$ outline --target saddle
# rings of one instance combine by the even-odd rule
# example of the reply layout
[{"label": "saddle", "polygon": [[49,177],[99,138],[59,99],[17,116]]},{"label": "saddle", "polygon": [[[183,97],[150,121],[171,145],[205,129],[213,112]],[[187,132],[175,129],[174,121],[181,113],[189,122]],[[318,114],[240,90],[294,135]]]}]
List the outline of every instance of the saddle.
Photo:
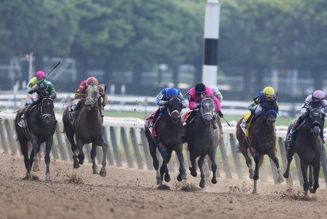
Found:
[{"label": "saddle", "polygon": [[242,124],[244,122],[246,122],[247,124],[247,128],[245,129],[242,128],[243,131],[246,137],[249,137],[249,131],[248,131],[250,128],[253,122],[253,116],[252,118],[248,123],[248,120],[249,120],[251,116],[251,112],[248,113],[243,116]]},{"label": "saddle", "polygon": [[149,129],[152,136],[155,137],[157,136],[157,126],[158,122],[162,116],[160,113],[156,120],[154,124],[152,124],[153,119],[155,114],[155,112],[154,112],[148,116],[145,121],[145,123]]},{"label": "saddle", "polygon": [[[182,122],[183,124],[186,123],[186,122],[190,116],[192,112],[193,111],[187,111],[187,112],[183,114],[182,118]],[[194,116],[191,120],[191,122],[190,120],[188,124],[191,124],[194,120],[195,118]]]}]

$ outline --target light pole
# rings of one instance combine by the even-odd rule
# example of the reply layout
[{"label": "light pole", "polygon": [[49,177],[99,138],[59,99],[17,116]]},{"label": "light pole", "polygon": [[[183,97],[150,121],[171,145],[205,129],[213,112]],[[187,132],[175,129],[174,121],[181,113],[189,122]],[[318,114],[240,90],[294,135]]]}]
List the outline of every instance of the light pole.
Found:
[{"label": "light pole", "polygon": [[205,11],[204,32],[204,54],[203,67],[202,82],[208,86],[217,84],[218,60],[218,53],[219,31],[220,4],[218,0],[207,0]]},{"label": "light pole", "polygon": [[29,67],[28,74],[29,78],[27,79],[30,80],[33,76],[33,54],[32,52],[30,53],[25,56],[29,63]]}]

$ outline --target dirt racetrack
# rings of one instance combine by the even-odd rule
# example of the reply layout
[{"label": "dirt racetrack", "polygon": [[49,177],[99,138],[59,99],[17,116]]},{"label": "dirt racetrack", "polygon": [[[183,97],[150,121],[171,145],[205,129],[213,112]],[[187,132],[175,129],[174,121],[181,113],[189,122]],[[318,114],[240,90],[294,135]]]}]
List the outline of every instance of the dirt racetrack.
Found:
[{"label": "dirt racetrack", "polygon": [[[181,191],[181,185],[176,183],[176,176],[172,173],[172,181],[169,183],[171,190],[159,190],[154,186],[155,178],[155,172],[132,169],[107,167],[107,177],[102,178],[98,175],[91,175],[91,165],[83,165],[79,170],[73,170],[71,163],[53,161],[51,167],[53,181],[50,183],[44,182],[44,164],[41,160],[41,171],[36,173],[41,180],[26,181],[21,179],[25,173],[23,162],[21,157],[0,154],[0,219],[48,218],[76,218],[80,219],[89,218],[213,218],[316,218],[327,218],[327,190],[320,188],[317,194],[307,199],[302,196],[300,187],[294,187],[291,191],[285,184],[275,185],[260,182],[258,187],[259,191],[258,195],[251,194],[251,181],[242,182],[235,180],[218,179],[218,185],[213,185],[208,181],[206,190],[200,191]],[[189,184],[198,185],[199,179],[189,177]]]}]

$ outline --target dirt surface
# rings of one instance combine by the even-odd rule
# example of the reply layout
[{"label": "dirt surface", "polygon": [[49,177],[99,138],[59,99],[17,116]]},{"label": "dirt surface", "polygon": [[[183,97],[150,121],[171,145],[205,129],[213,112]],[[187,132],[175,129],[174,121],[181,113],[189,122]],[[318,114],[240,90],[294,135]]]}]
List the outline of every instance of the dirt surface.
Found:
[{"label": "dirt surface", "polygon": [[155,184],[155,173],[151,171],[142,171],[134,169],[107,167],[107,177],[103,178],[98,175],[91,175],[91,165],[83,165],[80,169],[74,170],[71,163],[53,161],[51,167],[53,181],[49,183],[44,181],[44,164],[41,162],[41,171],[36,173],[41,178],[37,180],[22,180],[25,172],[22,158],[8,155],[0,154],[0,218],[7,219],[40,218],[76,218],[80,219],[91,218],[218,218],[327,218],[327,189],[318,189],[317,194],[305,199],[301,192],[301,188],[294,186],[291,190],[285,184],[277,185],[259,182],[258,187],[259,195],[251,195],[252,181],[243,181],[218,179],[218,185],[213,185],[207,179],[207,188],[203,190],[196,189],[200,179],[189,176],[188,184],[191,191],[182,191],[183,186],[175,181],[176,175],[172,174],[172,181],[168,184],[171,190],[158,190]]}]

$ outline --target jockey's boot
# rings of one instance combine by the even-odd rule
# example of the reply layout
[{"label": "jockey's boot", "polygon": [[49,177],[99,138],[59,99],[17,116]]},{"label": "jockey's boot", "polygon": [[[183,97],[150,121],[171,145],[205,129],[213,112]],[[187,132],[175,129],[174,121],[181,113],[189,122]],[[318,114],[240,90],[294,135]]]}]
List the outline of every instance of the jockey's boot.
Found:
[{"label": "jockey's boot", "polygon": [[22,127],[20,128],[24,128],[26,127],[26,123],[25,120],[27,111],[29,110],[31,105],[27,105],[23,110],[22,114],[18,123],[18,126]]},{"label": "jockey's boot", "polygon": [[152,128],[154,128],[154,126],[158,117],[159,117],[160,111],[161,113],[160,109],[157,109],[157,110],[154,115],[151,122],[149,123],[149,127]]}]

